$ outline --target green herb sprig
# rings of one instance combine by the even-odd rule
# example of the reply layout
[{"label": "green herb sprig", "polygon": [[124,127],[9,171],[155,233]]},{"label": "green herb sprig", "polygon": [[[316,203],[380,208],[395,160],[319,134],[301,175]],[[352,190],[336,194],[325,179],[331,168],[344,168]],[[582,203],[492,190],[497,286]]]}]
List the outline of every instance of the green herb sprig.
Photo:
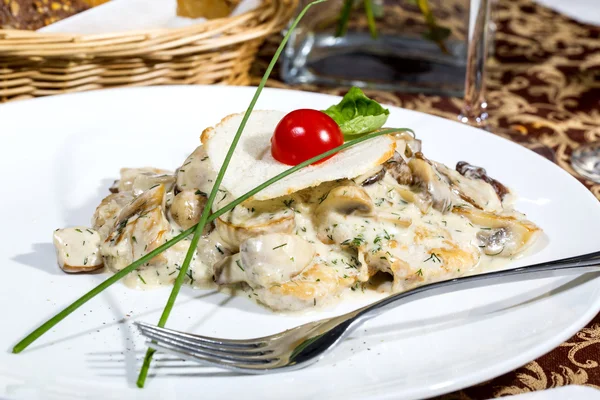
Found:
[{"label": "green herb sprig", "polygon": [[[215,199],[220,190],[220,186],[235,151],[244,129],[258,99],[273,69],[291,34],[295,29],[297,25],[309,8],[326,0],[317,0],[308,4],[300,13],[291,25],[289,30],[281,42],[264,74],[244,115],[216,178],[200,219],[195,229],[194,234],[184,261],[175,281],[169,298],[158,323],[158,327],[164,327],[169,317],[186,275],[188,269],[196,250],[197,245],[209,217]],[[155,349],[148,348],[137,382],[138,387],[143,388]]]},{"label": "green herb sprig", "polygon": [[[384,130],[353,140],[297,165],[272,178],[210,215],[211,206],[214,201],[225,173],[247,121],[274,65],[291,33],[310,6],[327,0],[318,0],[307,5],[295,20],[266,71],[246,112],[227,155],[217,177],[206,206],[201,217],[200,222],[134,262],[130,265],[109,278],[44,323],[14,346],[13,353],[19,353],[69,315],[95,296],[144,264],[193,233],[194,235],[190,244],[184,263],[180,269],[170,296],[159,322],[159,326],[165,325],[187,273],[204,226],[227,212],[272,184],[305,167],[352,146],[381,135],[404,131],[413,131],[406,128]],[[154,351],[153,349],[148,349],[137,383],[139,387],[143,387],[149,368]]]},{"label": "green herb sprig", "polygon": [[[13,347],[12,352],[17,354],[23,351],[36,340],[76,310],[103,291],[155,257],[194,233],[197,225],[194,225],[113,275],[85,294],[44,323],[20,341]],[[307,166],[360,143],[382,135],[400,132],[414,132],[408,128],[398,128],[394,129],[386,129],[360,137],[312,158],[286,170],[246,193],[210,215],[207,221],[211,222],[228,212],[237,206],[271,185]],[[307,228],[302,228],[303,233]]]},{"label": "green herb sprig", "polygon": [[[404,128],[385,130],[351,141],[295,166],[272,178],[230,203],[213,214],[209,214],[211,207],[207,206],[202,215],[200,222],[131,264],[106,280],[57,314],[39,327],[14,346],[13,353],[19,353],[69,315],[95,296],[145,263],[187,237],[193,233],[193,238],[183,266],[181,268],[170,297],[158,324],[164,325],[174,305],[176,297],[184,280],[200,236],[204,226],[235,207],[277,181],[311,164],[361,142],[385,134],[403,131],[413,131]],[[286,41],[290,34],[288,34],[277,51],[262,80],[242,122],[236,136],[215,183],[209,202],[212,203],[218,192],[219,185],[222,180],[228,164],[247,120]],[[145,358],[138,382],[138,386],[142,387],[145,381],[152,356],[154,351],[148,352]],[[318,0],[307,5],[294,22],[289,32],[293,30],[308,8],[316,4],[327,0]]]}]

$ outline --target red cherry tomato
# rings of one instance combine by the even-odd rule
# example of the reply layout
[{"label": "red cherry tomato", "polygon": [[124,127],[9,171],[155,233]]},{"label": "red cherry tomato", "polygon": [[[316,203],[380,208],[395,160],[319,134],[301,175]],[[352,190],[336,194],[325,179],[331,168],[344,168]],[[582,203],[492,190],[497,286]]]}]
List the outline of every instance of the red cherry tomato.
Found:
[{"label": "red cherry tomato", "polygon": [[[344,140],[343,135],[337,123],[330,117],[326,114],[320,111],[311,109],[299,109],[289,113],[279,122],[271,139],[272,147],[271,151],[274,158],[278,161],[288,165],[296,165],[300,163],[343,144]],[[330,156],[316,163],[322,162],[332,157]]]}]

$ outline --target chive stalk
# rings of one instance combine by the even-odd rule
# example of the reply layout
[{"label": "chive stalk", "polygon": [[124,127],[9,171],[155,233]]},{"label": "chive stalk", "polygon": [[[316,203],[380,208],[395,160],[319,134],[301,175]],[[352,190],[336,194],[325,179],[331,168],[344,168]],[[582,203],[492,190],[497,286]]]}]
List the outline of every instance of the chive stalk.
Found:
[{"label": "chive stalk", "polygon": [[339,21],[335,33],[335,37],[341,37],[345,35],[347,30],[351,12],[353,6],[354,0],[345,0],[342,9]]},{"label": "chive stalk", "polygon": [[[159,321],[159,326],[165,326],[188,270],[200,237],[206,225],[266,188],[282,179],[307,166],[362,142],[382,135],[406,131],[412,132],[409,128],[386,129],[366,135],[350,141],[292,167],[263,183],[217,211],[211,214],[210,210],[216,196],[225,173],[247,121],[269,76],[291,33],[295,28],[302,17],[311,6],[328,0],[317,0],[307,5],[301,12],[293,23],[276,52],[259,85],[242,121],[227,155],[216,179],[214,186],[198,224],[186,230],[107,279],[96,287],[85,294],[32,332],[13,347],[13,353],[19,353],[65,318],[104,290],[158,255],[190,235],[194,234],[184,261],[176,280],[171,294]],[[153,349],[148,349],[137,383],[139,387],[143,387],[149,368],[154,351]]]},{"label": "chive stalk", "polygon": [[377,30],[375,19],[373,11],[373,7],[372,0],[364,0],[364,6],[367,19],[368,26],[370,33],[370,34],[373,39],[377,39],[378,35]]},{"label": "chive stalk", "polygon": [[[224,177],[247,122],[262,91],[267,82],[267,80],[287,42],[289,38],[299,22],[310,7],[326,0],[318,0],[310,3],[305,7],[296,18],[277,49],[262,78],[248,107],[244,115],[216,178],[198,224],[197,224],[187,253],[183,264],[174,283],[171,293],[158,323],[158,327],[164,327],[169,317],[184,280],[197,247],[198,242],[206,224],[215,199],[220,190],[220,186]],[[143,388],[155,349],[148,348],[138,377],[137,384],[138,388]]]},{"label": "chive stalk", "polygon": [[[16,354],[22,351],[45,333],[51,329],[73,312],[97,295],[115,283],[155,257],[195,232],[196,224],[142,257],[120,271],[111,276],[44,323],[24,338],[13,347],[12,352]],[[269,186],[307,166],[348,148],[381,135],[407,131],[412,133],[413,131],[407,128],[399,128],[395,129],[385,129],[347,142],[342,145],[312,158],[286,170],[246,193],[209,216],[208,222],[212,222],[216,219]],[[305,231],[306,227],[301,230]]]}]

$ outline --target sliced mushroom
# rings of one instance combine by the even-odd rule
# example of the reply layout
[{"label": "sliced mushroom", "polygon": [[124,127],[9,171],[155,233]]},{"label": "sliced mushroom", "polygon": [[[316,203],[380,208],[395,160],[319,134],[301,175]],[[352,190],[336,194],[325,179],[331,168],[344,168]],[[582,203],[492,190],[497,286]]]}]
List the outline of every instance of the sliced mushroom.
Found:
[{"label": "sliced mushroom", "polygon": [[397,150],[392,157],[383,164],[383,168],[377,167],[375,172],[370,172],[356,179],[357,182],[361,182],[361,186],[367,186],[381,181],[384,177],[386,173],[393,177],[399,184],[408,185],[412,184],[412,173],[405,161]]},{"label": "sliced mushroom", "polygon": [[462,175],[468,178],[473,179],[478,179],[482,180],[491,185],[494,190],[501,201],[506,195],[510,193],[508,188],[498,181],[488,176],[486,171],[484,168],[475,166],[463,161],[457,163],[456,170]]},{"label": "sliced mushroom", "polygon": [[406,185],[411,185],[413,182],[413,177],[412,172],[406,162],[397,151],[392,158],[384,163],[384,167],[387,173],[395,179],[399,184]]},{"label": "sliced mushroom", "polygon": [[218,218],[215,222],[216,229],[223,241],[233,253],[238,251],[240,244],[249,238],[270,233],[292,233],[295,228],[295,223],[294,212],[291,208],[286,206],[281,199],[272,199],[274,200],[246,202],[236,207],[232,210]]},{"label": "sliced mushroom", "polygon": [[315,217],[317,221],[331,213],[337,213],[343,215],[347,215],[372,216],[374,212],[374,205],[372,200],[366,191],[362,188],[358,186],[346,185],[342,185],[331,189],[327,195],[315,209]]},{"label": "sliced mushroom", "polygon": [[[170,209],[170,215],[175,223],[177,223],[181,228],[185,230],[197,224],[199,221],[207,200],[204,196],[197,194],[192,190],[185,190],[178,193],[173,200]],[[205,230],[205,234],[211,229],[208,225]]]},{"label": "sliced mushroom", "polygon": [[[171,230],[171,226],[166,218],[162,204],[165,192],[162,184],[143,193],[123,208],[114,224],[101,248],[107,266],[113,270],[118,271],[130,264],[134,260],[151,251],[166,241]],[[162,253],[153,259],[153,263],[164,259],[166,254]]]},{"label": "sliced mushroom", "polygon": [[405,142],[404,155],[408,158],[413,157],[417,153],[421,152],[422,146],[422,142],[408,132],[400,132],[393,134],[397,139]]},{"label": "sliced mushroom", "polygon": [[241,244],[239,255],[230,256],[215,266],[215,283],[220,284],[229,284],[244,281],[254,288],[269,287],[287,282],[302,272],[313,259],[315,252],[314,246],[299,236],[283,234],[267,234],[248,239]]},{"label": "sliced mushroom", "polygon": [[165,189],[164,185],[159,185],[153,188],[152,188],[138,196],[130,203],[123,207],[114,225],[115,229],[127,221],[128,219],[137,214],[140,215],[157,207],[161,207],[163,203],[165,193]]},{"label": "sliced mushroom", "polygon": [[409,160],[408,165],[412,171],[414,185],[418,187],[423,194],[428,194],[431,198],[433,208],[439,211],[444,212],[449,211],[453,198],[453,194],[445,177],[441,176],[427,160],[418,153],[415,158]]},{"label": "sliced mushroom", "polygon": [[368,186],[378,182],[382,180],[386,173],[385,168],[381,168],[377,167],[380,168],[374,174],[370,174],[365,178],[363,180],[361,176],[360,178],[362,179],[361,186]]},{"label": "sliced mushroom", "polygon": [[531,222],[524,219],[519,219],[513,216],[502,216],[487,212],[475,209],[463,207],[454,207],[453,212],[467,218],[475,225],[482,227],[482,231],[477,236],[481,243],[479,244],[486,254],[490,255],[511,256],[527,249],[534,243],[541,233],[541,229]]},{"label": "sliced mushroom", "polygon": [[207,153],[203,146],[199,146],[185,161],[181,167],[177,171],[177,191],[190,190],[198,190],[206,194],[210,193],[214,185],[213,184],[217,174],[216,173],[211,166]]},{"label": "sliced mushroom", "polygon": [[107,237],[109,232],[112,228],[120,212],[125,206],[133,201],[134,197],[130,191],[124,192],[114,193],[104,198],[100,204],[96,209],[92,219],[92,226],[100,235],[103,241]]},{"label": "sliced mushroom", "polygon": [[165,187],[165,191],[167,192],[171,191],[174,186],[176,178],[172,175],[159,174],[147,173],[141,173],[134,178],[131,189],[134,195],[137,196],[146,191],[162,183]]},{"label": "sliced mushroom", "polygon": [[116,181],[114,185],[111,188],[111,192],[115,190],[115,185],[117,191],[120,192],[131,191],[133,186],[134,181],[138,176],[143,174],[152,175],[172,175],[171,171],[156,168],[148,167],[141,168],[122,168],[120,171],[120,180]]},{"label": "sliced mushroom", "polygon": [[394,190],[398,193],[403,200],[409,203],[413,203],[424,215],[431,208],[432,202],[431,196],[426,192],[422,192],[422,191],[418,193],[411,190],[406,186],[394,186]]},{"label": "sliced mushroom", "polygon": [[500,199],[492,185],[481,179],[475,179],[467,176],[463,176],[457,172],[439,163],[432,162],[438,172],[445,176],[449,182],[452,190],[455,193],[463,200],[476,208],[488,211],[501,211],[503,207]]},{"label": "sliced mushroom", "polygon": [[344,185],[332,188],[314,210],[314,219],[317,230],[317,236],[321,242],[328,244],[341,243],[349,238],[355,237],[358,233],[354,225],[345,223],[346,218],[350,215],[364,217],[370,217],[374,215],[374,203],[366,191],[361,186]]},{"label": "sliced mushroom", "polygon": [[[104,257],[105,265],[114,271],[119,271],[127,266],[137,259],[151,251],[167,241],[170,230],[170,225],[160,207],[156,207],[141,214],[135,215],[128,219],[123,220],[123,223],[114,229],[101,247],[102,254]],[[156,265],[167,262],[167,254],[164,252],[154,258],[150,264],[143,266]]]},{"label": "sliced mushroom", "polygon": [[98,232],[85,227],[72,227],[70,228],[58,229],[54,232],[53,241],[56,251],[58,263],[61,269],[66,272],[73,273],[89,272],[97,270],[103,267],[103,261],[100,252],[100,247],[102,240]]},{"label": "sliced mushroom", "polygon": [[[207,267],[211,267],[228,256],[232,255],[231,251],[228,250],[226,245],[222,241],[217,231],[213,230],[210,234],[201,237],[197,246],[197,250],[199,257]],[[211,271],[211,279],[212,277],[212,269]]]}]

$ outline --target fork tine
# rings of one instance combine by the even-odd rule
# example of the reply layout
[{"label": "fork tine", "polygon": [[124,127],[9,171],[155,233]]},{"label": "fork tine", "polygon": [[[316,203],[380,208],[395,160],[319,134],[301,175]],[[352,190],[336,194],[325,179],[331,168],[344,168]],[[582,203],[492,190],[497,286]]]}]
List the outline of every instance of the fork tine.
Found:
[{"label": "fork tine", "polygon": [[174,350],[191,355],[200,357],[207,360],[217,360],[222,363],[243,364],[266,364],[272,361],[273,357],[269,358],[261,357],[238,356],[226,353],[220,353],[211,351],[207,351],[197,346],[186,344],[174,339],[160,337],[153,334],[150,334],[145,336],[160,345],[164,346],[168,346]]},{"label": "fork tine", "polygon": [[240,340],[216,338],[197,335],[187,333],[166,328],[163,328],[142,322],[135,322],[139,330],[145,332],[159,332],[170,335],[175,335],[179,337],[183,337],[195,343],[211,348],[220,349],[223,347],[227,347],[233,350],[236,348],[249,350],[259,348],[267,345],[267,342],[261,339]]},{"label": "fork tine", "polygon": [[185,347],[185,349],[196,352],[200,352],[206,355],[237,361],[241,360],[256,361],[265,360],[275,358],[271,354],[274,350],[267,349],[263,350],[253,349],[247,350],[243,349],[219,348],[205,346],[175,333],[165,332],[158,330],[154,330],[148,331],[140,329],[143,335],[158,342],[167,343],[171,345]]},{"label": "fork tine", "polygon": [[147,341],[147,346],[185,359],[196,361],[206,365],[238,371],[259,373],[269,370],[273,362],[263,363],[254,363],[234,362],[214,357],[206,356],[192,351],[188,351],[177,346],[161,343],[151,341]]}]

